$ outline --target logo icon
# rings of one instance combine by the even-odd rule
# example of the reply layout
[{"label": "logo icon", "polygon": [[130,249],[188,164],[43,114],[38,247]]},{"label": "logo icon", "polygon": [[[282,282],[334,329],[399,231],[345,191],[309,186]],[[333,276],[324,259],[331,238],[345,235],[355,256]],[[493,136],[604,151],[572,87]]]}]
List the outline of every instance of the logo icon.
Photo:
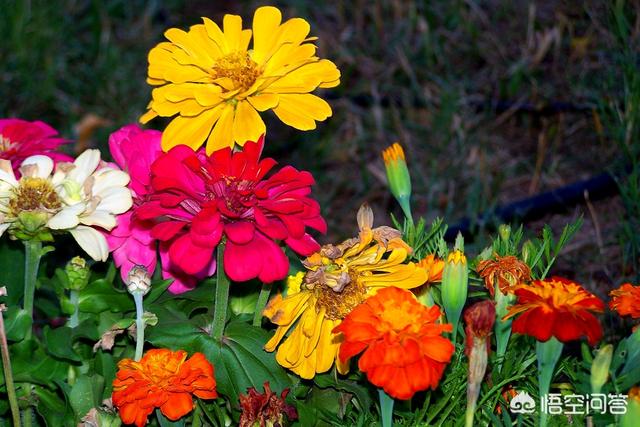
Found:
[{"label": "logo icon", "polygon": [[534,399],[525,391],[521,392],[518,392],[516,396],[510,401],[510,410],[512,413],[525,414],[531,414],[535,412],[536,407],[536,403]]}]

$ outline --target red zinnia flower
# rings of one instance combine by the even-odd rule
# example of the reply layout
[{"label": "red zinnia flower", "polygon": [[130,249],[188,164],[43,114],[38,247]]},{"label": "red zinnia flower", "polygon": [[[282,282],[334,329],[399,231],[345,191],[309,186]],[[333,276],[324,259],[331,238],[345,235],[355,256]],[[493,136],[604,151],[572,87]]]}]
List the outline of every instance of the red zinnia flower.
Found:
[{"label": "red zinnia flower", "polygon": [[118,364],[119,370],[113,383],[112,401],[114,406],[118,408],[121,419],[126,424],[134,424],[138,427],[142,427],[146,424],[148,416],[157,408],[168,418],[173,421],[177,420],[192,411],[194,406],[192,394],[202,399],[212,399],[217,398],[216,385],[213,366],[206,359],[202,353],[196,353],[187,360],[187,353],[181,349],[175,352],[168,349],[151,349],[138,362],[128,359],[121,360]]},{"label": "red zinnia flower", "polygon": [[37,121],[31,122],[19,119],[0,119],[0,159],[10,160],[17,178],[20,176],[18,168],[25,159],[33,155],[44,154],[51,158],[56,162],[63,161],[73,161],[73,159],[65,154],[54,151],[62,144],[70,143],[70,141],[59,137],[57,131],[42,121]]},{"label": "red zinnia flower", "polygon": [[288,271],[288,260],[277,241],[284,241],[292,250],[306,257],[319,249],[319,245],[306,231],[306,226],[325,233],[326,224],[320,215],[319,203],[309,197],[314,180],[310,173],[286,166],[269,177],[264,178],[277,162],[270,158],[260,160],[263,143],[263,137],[257,142],[247,142],[239,153],[227,148],[217,151],[208,156],[198,154],[186,146],[177,146],[159,157],[151,167],[151,192],[148,200],[135,210],[141,219],[160,219],[152,231],[152,236],[169,245],[169,255],[172,262],[188,274],[196,274],[215,262],[213,252],[224,235],[227,241],[224,256],[224,270],[233,281],[246,281],[257,277],[263,282],[270,282],[284,278]]},{"label": "red zinnia flower", "polygon": [[640,318],[640,286],[634,286],[629,283],[626,283],[609,293],[613,297],[608,306],[613,310],[617,311],[620,316],[630,316],[634,319]]},{"label": "red zinnia flower", "polygon": [[343,362],[364,350],[358,362],[359,369],[366,374],[371,383],[384,389],[387,394],[399,399],[409,399],[418,391],[437,387],[442,374],[454,351],[454,346],[451,341],[441,336],[443,332],[451,332],[452,324],[436,324],[442,312],[438,306],[427,307],[421,304],[410,291],[388,286],[353,309],[333,331],[337,333],[342,332],[344,339],[340,346],[339,357]]},{"label": "red zinnia flower", "polygon": [[594,295],[586,291],[583,287],[576,283],[560,277],[552,277],[551,279],[537,280],[528,285],[517,286],[514,292],[517,297],[517,302],[510,309],[504,320],[519,314],[521,315],[512,323],[512,332],[534,336],[539,341],[545,342],[553,336],[560,341],[565,342],[578,339],[582,336],[586,336],[590,344],[594,345],[602,336],[602,328],[598,320],[592,312],[599,313],[604,312],[604,303]]}]

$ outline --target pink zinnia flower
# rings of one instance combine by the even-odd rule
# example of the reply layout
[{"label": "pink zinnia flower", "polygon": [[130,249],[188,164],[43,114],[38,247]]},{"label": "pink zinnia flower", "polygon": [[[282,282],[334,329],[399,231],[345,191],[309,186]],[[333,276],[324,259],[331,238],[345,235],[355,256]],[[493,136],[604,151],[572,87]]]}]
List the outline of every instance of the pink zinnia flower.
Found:
[{"label": "pink zinnia flower", "polygon": [[73,159],[65,154],[54,151],[62,144],[68,143],[71,141],[59,137],[57,131],[42,121],[37,121],[31,122],[19,119],[0,119],[0,159],[10,160],[17,178],[20,177],[18,168],[26,158],[35,155],[45,154],[56,162],[64,161],[73,162]]},{"label": "pink zinnia flower", "polygon": [[[134,207],[142,203],[147,197],[151,190],[150,181],[150,169],[152,164],[162,153],[160,145],[161,137],[161,132],[154,130],[143,130],[134,123],[123,127],[112,134],[109,139],[109,145],[111,153],[115,161],[122,169],[127,171],[131,178],[129,187],[133,195]],[[151,276],[154,272],[157,261],[157,241],[151,235],[153,222],[141,220],[130,211],[118,217],[118,226],[106,234],[109,248],[112,252],[115,264],[120,270],[122,279],[126,281],[129,271],[136,265],[144,266]],[[186,274],[175,267],[165,255],[166,249],[161,247],[162,274],[163,278],[170,278],[175,280],[168,289],[174,293],[184,292],[194,287],[198,278],[204,278],[209,271],[204,271],[194,277]]]},{"label": "pink zinnia flower", "polygon": [[233,281],[246,281],[257,277],[263,282],[270,282],[284,278],[288,271],[288,260],[277,241],[282,241],[300,255],[306,256],[320,249],[319,245],[306,231],[307,227],[326,232],[326,224],[321,216],[318,203],[309,197],[314,180],[310,173],[286,166],[269,177],[264,178],[277,162],[270,158],[260,160],[263,143],[263,137],[257,142],[247,142],[239,153],[227,148],[217,151],[208,156],[199,155],[187,146],[177,146],[159,157],[151,167],[153,192],[145,202],[136,209],[135,215],[144,220],[161,219],[152,229],[152,236],[167,244],[171,262],[189,275],[212,269],[215,249],[224,235],[227,241],[224,256],[224,270]]}]

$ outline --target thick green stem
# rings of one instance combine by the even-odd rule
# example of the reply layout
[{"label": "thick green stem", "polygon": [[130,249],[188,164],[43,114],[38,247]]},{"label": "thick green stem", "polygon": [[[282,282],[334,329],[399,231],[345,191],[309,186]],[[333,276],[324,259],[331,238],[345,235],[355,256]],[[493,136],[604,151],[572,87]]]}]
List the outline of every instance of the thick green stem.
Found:
[{"label": "thick green stem", "polygon": [[225,244],[224,240],[217,246],[217,260],[216,289],[214,307],[213,322],[211,326],[211,336],[218,340],[222,338],[224,331],[226,321],[229,295],[229,280],[224,271],[223,259]]},{"label": "thick green stem", "polygon": [[[40,260],[42,255],[42,243],[39,241],[25,241],[25,264],[24,287],[24,299],[23,308],[33,320],[33,313],[34,297]],[[27,333],[27,339],[31,337],[31,329]]]},{"label": "thick green stem", "polygon": [[144,333],[145,325],[143,317],[144,312],[143,309],[143,292],[133,292],[133,296],[136,308],[136,340],[135,361],[138,361],[142,358],[144,345]]},{"label": "thick green stem", "polygon": [[267,284],[263,283],[260,291],[256,305],[252,324],[255,326],[261,326],[263,316],[263,312],[268,302],[271,291],[271,284]]},{"label": "thick green stem", "polygon": [[[561,355],[563,347],[563,343],[559,341],[554,337],[551,337],[548,341],[542,342],[538,341],[536,347],[538,362],[538,369],[539,391],[541,402],[545,399],[549,391],[555,367]],[[540,427],[546,427],[548,414],[546,410],[540,412]]]},{"label": "thick green stem", "polygon": [[69,295],[70,301],[74,308],[74,312],[71,316],[69,320],[69,327],[76,328],[79,324],[79,311],[78,307],[79,301],[79,292],[76,290],[71,290]]},{"label": "thick green stem", "polygon": [[378,389],[379,399],[381,411],[382,427],[393,427],[393,414],[394,400],[392,397],[385,393],[383,389]]},{"label": "thick green stem", "polygon": [[0,307],[0,341],[2,361],[5,381],[14,427],[20,427],[20,413],[17,401],[10,360],[10,356],[5,331],[2,309]]}]

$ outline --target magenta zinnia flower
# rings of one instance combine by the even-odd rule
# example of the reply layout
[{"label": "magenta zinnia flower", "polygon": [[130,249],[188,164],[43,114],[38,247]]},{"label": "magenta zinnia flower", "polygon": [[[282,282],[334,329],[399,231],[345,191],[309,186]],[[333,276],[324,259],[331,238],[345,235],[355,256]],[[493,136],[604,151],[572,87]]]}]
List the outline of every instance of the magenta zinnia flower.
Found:
[{"label": "magenta zinnia flower", "polygon": [[234,152],[229,148],[221,149],[208,156],[196,153],[188,146],[177,146],[159,157],[152,166],[151,186],[153,190],[146,201],[136,209],[135,215],[144,220],[159,220],[152,230],[152,235],[168,247],[170,261],[188,274],[194,274],[211,268],[214,258],[214,251],[224,235],[227,241],[224,256],[224,270],[233,281],[245,281],[255,278],[267,283],[284,278],[288,271],[288,260],[277,241],[282,241],[300,255],[307,256],[319,249],[319,245],[307,232],[307,226],[324,233],[326,228],[318,203],[309,197],[314,180],[310,173],[287,166],[265,178],[276,163],[272,158],[260,159],[263,143],[262,137],[258,142],[247,142],[241,152]]},{"label": "magenta zinnia flower", "polygon": [[[162,153],[160,145],[161,137],[161,132],[154,130],[143,130],[133,123],[123,127],[109,136],[109,143],[110,151],[116,163],[129,174],[131,179],[129,185],[133,198],[134,208],[144,202],[152,190],[150,183],[151,179],[150,175],[151,165]],[[118,216],[118,226],[105,234],[116,265],[120,270],[122,279],[126,281],[130,270],[137,265],[144,266],[151,276],[154,272],[157,261],[157,241],[150,235],[154,222],[143,220],[133,215],[133,210]],[[162,265],[162,278],[167,279],[175,279],[168,289],[175,294],[186,291],[194,287],[197,280],[205,277],[209,273],[207,269],[194,276],[187,275],[170,262],[165,245],[161,245],[160,250]]]},{"label": "magenta zinnia flower", "polygon": [[25,159],[31,156],[42,154],[46,155],[54,160],[54,162],[67,161],[71,162],[74,160],[65,154],[54,151],[62,144],[71,142],[58,136],[58,132],[50,126],[41,121],[37,121],[31,122],[19,119],[0,119],[0,159],[10,160],[17,178],[19,178],[19,167]]}]

